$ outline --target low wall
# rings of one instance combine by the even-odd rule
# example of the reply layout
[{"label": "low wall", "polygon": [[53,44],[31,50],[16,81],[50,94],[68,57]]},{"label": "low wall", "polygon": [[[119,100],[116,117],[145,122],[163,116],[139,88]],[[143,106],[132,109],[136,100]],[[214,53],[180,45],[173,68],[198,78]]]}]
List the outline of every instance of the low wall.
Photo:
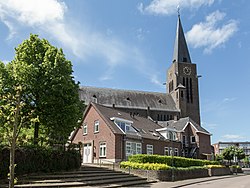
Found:
[{"label": "low wall", "polygon": [[232,174],[231,173],[229,168],[213,168],[211,169],[204,169],[184,170],[173,170],[175,171],[169,170],[147,170],[133,169],[127,170],[129,169],[124,170],[123,168],[123,171],[140,176],[148,178],[150,180],[168,181],[172,181],[172,171],[173,173],[173,177],[174,181],[181,180],[206,177],[213,176],[228,175]]},{"label": "low wall", "polygon": [[229,175],[233,173],[229,170],[231,169],[227,167],[223,168],[215,168],[217,167],[208,169],[208,172],[209,176],[214,176]]}]

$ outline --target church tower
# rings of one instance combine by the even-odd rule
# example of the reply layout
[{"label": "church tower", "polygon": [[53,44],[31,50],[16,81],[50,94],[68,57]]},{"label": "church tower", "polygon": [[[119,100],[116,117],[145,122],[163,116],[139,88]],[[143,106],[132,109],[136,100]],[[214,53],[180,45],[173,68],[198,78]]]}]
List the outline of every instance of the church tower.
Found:
[{"label": "church tower", "polygon": [[182,26],[180,18],[180,15],[178,15],[177,29],[176,34],[173,57],[173,61],[170,67],[167,72],[167,92],[170,93],[174,100],[178,109],[180,110],[180,117],[189,117],[193,120],[200,125],[200,116],[199,101],[198,80],[196,64],[193,64],[190,57]]}]

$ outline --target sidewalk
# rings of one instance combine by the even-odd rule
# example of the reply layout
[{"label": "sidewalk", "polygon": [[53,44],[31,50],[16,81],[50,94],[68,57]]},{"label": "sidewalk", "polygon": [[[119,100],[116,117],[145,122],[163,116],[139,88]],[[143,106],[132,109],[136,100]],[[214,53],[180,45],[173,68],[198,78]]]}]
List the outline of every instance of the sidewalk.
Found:
[{"label": "sidewalk", "polygon": [[233,175],[221,176],[217,176],[202,178],[191,179],[178,181],[172,182],[159,182],[155,183],[150,186],[152,188],[177,188],[189,185],[196,184],[196,183],[212,181],[217,180],[229,178],[236,178],[241,176],[245,176],[247,174],[239,174],[237,175]]}]

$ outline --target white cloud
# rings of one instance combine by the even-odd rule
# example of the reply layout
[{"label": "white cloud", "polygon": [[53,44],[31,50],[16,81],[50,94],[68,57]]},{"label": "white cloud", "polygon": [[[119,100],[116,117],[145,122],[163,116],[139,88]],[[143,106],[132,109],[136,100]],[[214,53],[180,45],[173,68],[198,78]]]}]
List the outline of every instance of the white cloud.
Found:
[{"label": "white cloud", "polygon": [[194,25],[191,30],[186,33],[186,37],[189,45],[193,46],[195,48],[204,48],[204,53],[208,53],[212,52],[213,49],[221,46],[227,42],[235,33],[238,29],[238,25],[237,21],[233,20],[231,20],[221,26],[218,26],[219,22],[223,20],[226,15],[226,14],[219,11],[216,11],[207,16],[205,21]]},{"label": "white cloud", "polygon": [[[157,84],[157,73],[151,67],[147,57],[145,58],[141,51],[114,36],[113,31],[109,30],[103,34],[99,32],[91,30],[88,30],[88,23],[82,24],[81,26],[74,24],[74,26],[66,16],[68,9],[66,4],[58,0],[45,0],[41,1],[27,0],[0,0],[0,19],[10,30],[9,38],[13,37],[18,33],[18,28],[31,28],[37,31],[41,31],[59,42],[63,47],[63,48],[71,50],[74,55],[84,60],[85,60],[90,57],[101,58],[103,63],[108,66],[107,70],[103,72],[106,72],[98,78],[103,81],[112,79],[112,76],[117,66],[129,66],[133,63],[132,67],[137,69],[140,73],[148,76],[152,83]],[[96,62],[88,62],[92,63]]]},{"label": "white cloud", "polygon": [[137,7],[140,12],[145,13],[153,14],[158,15],[169,15],[176,14],[177,12],[177,8],[179,5],[181,9],[187,9],[191,10],[199,8],[202,6],[209,6],[213,4],[214,2],[214,0],[153,0],[149,5],[144,7],[144,6],[141,2]]},{"label": "white cloud", "polygon": [[201,122],[202,127],[205,127],[211,130],[215,130],[218,126],[218,124],[214,123]]},{"label": "white cloud", "polygon": [[246,138],[240,135],[230,134],[225,134],[227,135],[223,135],[222,138],[223,138],[230,141],[238,141]]}]

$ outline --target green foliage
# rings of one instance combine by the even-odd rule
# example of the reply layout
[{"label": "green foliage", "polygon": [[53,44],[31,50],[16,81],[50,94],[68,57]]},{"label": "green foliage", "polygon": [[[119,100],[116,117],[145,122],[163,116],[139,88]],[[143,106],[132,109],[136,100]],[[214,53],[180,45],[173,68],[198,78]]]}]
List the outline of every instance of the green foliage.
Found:
[{"label": "green foliage", "polygon": [[225,168],[225,166],[223,165],[205,165],[205,167],[210,168]]},{"label": "green foliage", "polygon": [[126,168],[126,169],[130,167],[132,169],[138,169],[153,170],[167,170],[171,168],[171,167],[165,164],[151,163],[141,163],[126,161],[124,161],[120,163],[120,167],[122,168]]},{"label": "green foliage", "polygon": [[[80,155],[77,151],[72,149],[67,151],[59,150],[54,150],[50,148],[29,146],[24,147],[16,149],[16,155],[15,159],[16,163],[16,174],[19,175],[32,173],[39,172],[50,172],[66,170],[77,169],[79,168],[81,163],[80,160]],[[4,178],[8,175],[9,161],[9,148],[0,148],[0,178]]]},{"label": "green foliage", "polygon": [[204,169],[208,167],[204,166],[192,166],[184,168],[182,167],[172,167],[165,164],[153,163],[142,163],[126,161],[124,161],[120,163],[120,167],[122,168],[129,169],[127,168],[135,169],[152,170],[167,170],[184,171],[190,171],[200,169]]},{"label": "green foliage", "polygon": [[218,154],[215,156],[215,160],[221,162],[222,162],[224,157],[223,156],[222,154]]},{"label": "green foliage", "polygon": [[38,140],[41,144],[65,144],[70,133],[74,128],[80,126],[76,123],[81,118],[84,105],[79,99],[78,91],[79,89],[79,83],[76,83],[73,76],[72,63],[66,59],[62,50],[52,46],[46,39],[39,39],[37,35],[30,35],[29,39],[23,41],[16,49],[15,59],[11,62],[7,64],[0,62],[0,135],[2,144],[8,144],[14,119],[17,90],[21,88],[21,108],[18,127],[18,144],[27,144],[27,140],[31,143],[35,126],[38,130],[40,137]]},{"label": "green foliage", "polygon": [[[139,154],[137,155],[133,155],[129,157],[129,161],[131,162],[144,163],[153,163],[166,164],[170,166],[172,166],[172,156],[153,155]],[[218,164],[220,163],[216,161],[212,161],[195,159],[180,157],[175,157],[177,156],[173,157],[173,163],[174,167],[184,167],[197,166],[201,166],[213,164]]]},{"label": "green foliage", "polygon": [[233,160],[234,156],[236,156],[238,160],[244,159],[245,158],[245,154],[243,150],[243,149],[233,146],[231,146],[226,148],[225,148],[222,153],[223,158],[229,161]]}]

